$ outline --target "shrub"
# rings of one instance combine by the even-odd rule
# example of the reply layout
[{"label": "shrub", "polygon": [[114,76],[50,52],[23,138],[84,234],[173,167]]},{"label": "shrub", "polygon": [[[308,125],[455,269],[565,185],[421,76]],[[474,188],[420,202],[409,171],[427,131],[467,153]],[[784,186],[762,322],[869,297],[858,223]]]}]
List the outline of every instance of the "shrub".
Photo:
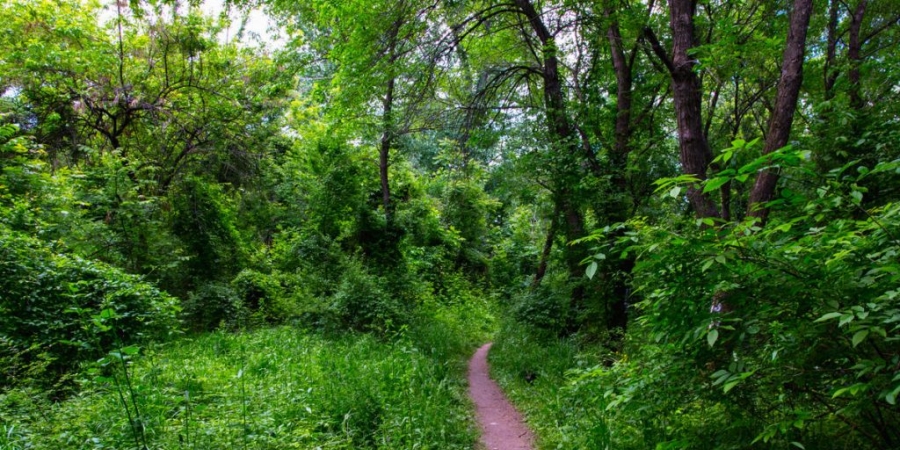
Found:
[{"label": "shrub", "polygon": [[[122,342],[140,342],[163,337],[178,331],[177,313],[180,309],[178,301],[137,277],[105,264],[55,252],[53,248],[35,239],[0,227],[0,344],[0,357],[13,364],[0,384],[13,385],[36,378],[44,382],[56,382],[80,362],[101,355]],[[34,374],[35,365],[43,367],[43,374]],[[113,329],[104,332],[103,321]]]},{"label": "shrub", "polygon": [[529,289],[520,294],[517,301],[513,305],[511,312],[514,319],[519,322],[539,330],[553,332],[565,329],[570,312],[569,307],[570,288],[566,284],[566,276],[554,277],[548,276],[537,289]]},{"label": "shrub", "polygon": [[202,285],[188,294],[184,304],[184,317],[191,328],[198,331],[211,330],[221,326],[235,328],[244,323],[243,306],[233,287],[227,284],[216,282],[210,282]]},{"label": "shrub", "polygon": [[386,288],[384,280],[379,277],[369,274],[358,260],[350,259],[344,268],[339,287],[333,296],[330,309],[335,318],[344,326],[359,330],[385,331],[408,321],[408,311],[396,297],[392,296]]},{"label": "shrub", "polygon": [[244,269],[232,280],[231,285],[241,302],[244,309],[251,315],[267,323],[275,323],[284,321],[296,315],[296,308],[287,296],[278,273],[266,274],[249,269]]},{"label": "shrub", "polygon": [[[900,326],[900,267],[895,256],[900,253],[900,205],[893,203],[867,207],[863,203],[865,189],[859,186],[869,172],[864,169],[851,176],[834,170],[808,195],[783,188],[780,198],[771,202],[780,212],[763,228],[751,219],[735,224],[708,223],[705,227],[686,226],[676,232],[669,226],[652,226],[635,219],[629,223],[635,231],[619,241],[638,257],[634,273],[634,288],[643,298],[634,306],[637,319],[631,327],[624,357],[612,367],[585,371],[581,386],[601,399],[613,425],[640,421],[643,437],[631,449],[662,443],[668,448],[698,448],[715,439],[717,448],[745,448],[756,441],[776,448],[889,448],[900,439],[897,397],[900,393]],[[876,166],[871,173],[895,171],[899,163]],[[615,436],[626,436],[626,427],[612,426]],[[616,448],[630,448],[620,442]]]}]

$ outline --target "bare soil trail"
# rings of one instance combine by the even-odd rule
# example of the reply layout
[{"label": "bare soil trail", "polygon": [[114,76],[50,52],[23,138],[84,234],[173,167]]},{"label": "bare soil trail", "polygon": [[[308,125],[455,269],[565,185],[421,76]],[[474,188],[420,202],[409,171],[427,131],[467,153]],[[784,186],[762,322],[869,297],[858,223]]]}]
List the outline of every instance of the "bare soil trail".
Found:
[{"label": "bare soil trail", "polygon": [[469,362],[468,378],[469,386],[469,394],[476,406],[477,418],[482,431],[481,442],[485,450],[532,450],[534,437],[523,421],[521,416],[509,402],[499,387],[489,376],[489,370],[487,360],[487,355],[492,344],[488,343],[478,349]]}]

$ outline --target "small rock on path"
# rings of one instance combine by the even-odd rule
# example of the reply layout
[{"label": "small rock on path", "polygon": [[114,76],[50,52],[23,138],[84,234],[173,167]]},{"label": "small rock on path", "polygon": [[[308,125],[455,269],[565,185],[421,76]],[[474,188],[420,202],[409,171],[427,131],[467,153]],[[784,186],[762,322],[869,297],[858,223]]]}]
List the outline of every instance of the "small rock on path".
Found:
[{"label": "small rock on path", "polygon": [[532,450],[533,435],[524,423],[521,416],[509,402],[497,384],[490,379],[487,359],[487,355],[492,343],[488,343],[478,349],[470,361],[468,373],[469,393],[476,407],[477,418],[482,431],[481,442],[486,450]]}]

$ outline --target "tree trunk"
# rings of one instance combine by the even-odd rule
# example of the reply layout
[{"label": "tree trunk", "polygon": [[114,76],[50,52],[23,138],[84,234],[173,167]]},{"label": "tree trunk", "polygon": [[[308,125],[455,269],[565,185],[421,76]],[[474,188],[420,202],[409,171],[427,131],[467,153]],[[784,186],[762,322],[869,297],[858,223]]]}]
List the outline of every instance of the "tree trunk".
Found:
[{"label": "tree trunk", "polygon": [[[607,38],[610,47],[612,64],[616,77],[616,100],[615,141],[612,150],[609,154],[612,185],[622,193],[628,192],[628,182],[626,175],[628,157],[631,151],[633,94],[633,68],[626,57],[620,27],[616,17],[614,7],[608,4],[603,14],[610,20],[607,30]],[[606,301],[607,306],[606,325],[608,330],[621,329],[623,334],[610,334],[611,339],[616,340],[623,337],[627,326],[627,300],[630,289],[626,279],[634,266],[634,259],[630,257],[620,260],[607,276],[607,281],[612,284],[612,297]],[[628,209],[623,203],[614,207],[608,215],[609,222],[621,222],[628,219]],[[609,238],[611,243],[621,235],[617,233]]]},{"label": "tree trunk", "polygon": [[[558,148],[571,155],[575,155],[579,147],[576,143],[574,131],[569,122],[565,106],[565,98],[559,73],[559,65],[555,41],[530,0],[515,0],[515,4],[523,15],[527,18],[532,30],[542,44],[542,71],[544,100],[549,131]],[[562,186],[554,201],[564,217],[566,226],[565,232],[567,241],[571,241],[584,235],[584,219],[577,207],[572,202],[573,195],[567,186]],[[576,248],[567,246],[565,253],[570,279],[578,279],[584,276],[581,263],[583,252]],[[579,285],[573,290],[570,305],[573,312],[583,308],[584,289]],[[567,326],[568,331],[573,331],[574,324],[570,322]]]},{"label": "tree trunk", "polygon": [[[389,151],[393,144],[394,134],[393,106],[394,94],[396,80],[392,73],[387,81],[385,95],[383,99],[382,123],[383,133],[381,139],[379,151],[379,171],[382,195],[382,203],[386,220],[389,226],[392,220],[392,210],[388,171],[389,167]],[[389,70],[393,71],[393,66],[397,59],[396,49],[397,39],[402,21],[398,19],[391,28],[387,37],[388,45]]]},{"label": "tree trunk", "polygon": [[851,107],[855,110],[862,109],[864,102],[860,93],[860,66],[862,58],[861,53],[862,42],[860,38],[860,34],[866,6],[867,6],[867,0],[860,0],[852,16],[849,31],[848,58],[850,66],[848,76],[850,84],[849,90],[850,102]]},{"label": "tree trunk", "polygon": [[558,204],[554,209],[550,225],[542,251],[538,267],[532,283],[532,290],[536,289],[540,284],[546,273],[548,263],[558,226],[557,225],[557,218],[559,214]]},{"label": "tree trunk", "polygon": [[838,24],[838,4],[839,0],[830,0],[829,5],[829,17],[827,25],[827,34],[826,38],[827,42],[826,53],[826,57],[824,69],[824,96],[825,100],[831,100],[834,96],[834,88],[838,75],[838,71],[833,68],[836,61],[836,51],[838,36],[837,26]]},{"label": "tree trunk", "polygon": [[615,126],[615,142],[613,150],[610,154],[611,171],[613,185],[624,193],[627,189],[625,174],[627,167],[627,159],[630,152],[630,140],[632,132],[631,120],[632,98],[632,68],[627,61],[624,50],[622,38],[618,22],[613,16],[614,12],[608,8],[604,15],[612,19],[607,31],[607,36],[610,47],[617,85],[616,95],[617,103],[617,112]]},{"label": "tree trunk", "polygon": [[[812,0],[795,0],[790,21],[789,32],[784,53],[781,73],[774,110],[770,119],[768,133],[763,151],[764,154],[768,154],[787,145],[802,81],[802,72],[806,37],[812,10]],[[747,215],[758,218],[762,224],[767,220],[769,209],[762,206],[774,196],[778,178],[778,173],[770,168],[759,173],[749,197]]]},{"label": "tree trunk", "polygon": [[526,17],[533,30],[543,46],[542,53],[542,72],[544,83],[544,98],[547,117],[550,130],[555,137],[563,141],[562,145],[567,148],[571,147],[571,143],[565,142],[571,138],[573,133],[566,113],[561,81],[559,75],[559,66],[555,41],[536,10],[529,0],[515,0],[515,4]]},{"label": "tree trunk", "polygon": [[391,219],[391,198],[388,174],[389,164],[389,151],[391,147],[393,138],[392,123],[392,114],[393,94],[395,83],[394,78],[390,78],[387,84],[387,89],[383,104],[383,132],[380,144],[379,153],[379,167],[382,196],[382,200],[385,217],[389,223]]},{"label": "tree trunk", "polygon": [[[673,54],[671,62],[667,63],[672,77],[673,93],[680,150],[680,157],[683,173],[694,176],[700,180],[707,179],[707,169],[713,158],[712,153],[705,135],[702,117],[702,92],[700,80],[693,68],[697,62],[687,53],[697,44],[695,36],[693,19],[696,8],[696,2],[691,0],[670,0],[670,25],[673,36]],[[697,217],[719,217],[720,213],[715,203],[698,188],[689,187],[687,193],[691,205]]]}]

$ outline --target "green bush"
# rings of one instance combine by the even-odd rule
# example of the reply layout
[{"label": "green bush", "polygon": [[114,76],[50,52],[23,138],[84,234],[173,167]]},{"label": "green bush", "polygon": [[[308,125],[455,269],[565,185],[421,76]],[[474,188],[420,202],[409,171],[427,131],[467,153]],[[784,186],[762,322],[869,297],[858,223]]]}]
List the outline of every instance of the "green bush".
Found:
[{"label": "green bush", "polygon": [[243,307],[252,316],[266,323],[273,323],[284,322],[297,314],[296,308],[288,296],[278,273],[266,274],[249,269],[244,269],[232,280],[231,284],[241,302]]},{"label": "green bush", "polygon": [[201,285],[189,293],[183,303],[185,321],[191,328],[197,331],[203,331],[212,330],[222,326],[234,329],[242,325],[246,320],[241,300],[233,287],[227,284],[216,282],[209,282]]},{"label": "green bush", "polygon": [[245,245],[237,228],[233,202],[226,194],[222,186],[197,177],[190,177],[181,181],[171,194],[171,225],[173,233],[179,237],[189,251],[190,257],[186,265],[187,270],[185,283],[194,286],[203,281],[220,281],[230,279],[241,269],[247,258]]},{"label": "green bush", "polygon": [[[5,370],[11,375],[3,378],[0,384],[12,385],[36,378],[49,383],[55,382],[83,361],[100,356],[123,342],[133,343],[166,337],[179,330],[177,315],[180,308],[178,301],[136,277],[104,264],[61,253],[37,240],[0,227],[0,346],[0,357],[13,364]],[[43,368],[43,373],[34,373],[35,363]],[[104,331],[104,326],[110,326],[111,330]]]},{"label": "green bush", "polygon": [[351,258],[345,266],[338,289],[331,298],[330,312],[342,326],[358,330],[387,331],[393,327],[397,327],[409,321],[409,311],[398,298],[392,295],[386,287],[386,282],[380,277],[368,273],[360,261]]},{"label": "green bush", "polygon": [[565,328],[570,313],[569,308],[570,288],[566,283],[566,278],[563,273],[562,276],[547,276],[537,289],[527,289],[518,296],[511,309],[512,317],[517,321],[528,326],[547,332],[556,332]]},{"label": "green bush", "polygon": [[681,229],[631,220],[631,231],[619,239],[619,250],[638,255],[633,277],[634,288],[640,295],[621,359],[611,366],[580,371],[576,385],[582,394],[595,397],[609,425],[615,448],[745,448],[754,443],[772,448],[891,448],[900,438],[900,411],[896,408],[900,387],[900,295],[897,287],[900,282],[900,204],[864,205],[866,190],[861,185],[869,174],[895,172],[898,162],[850,174],[839,168],[823,178],[812,192],[784,189],[771,205],[777,210],[765,228],[750,219],[734,224],[684,224]]}]

